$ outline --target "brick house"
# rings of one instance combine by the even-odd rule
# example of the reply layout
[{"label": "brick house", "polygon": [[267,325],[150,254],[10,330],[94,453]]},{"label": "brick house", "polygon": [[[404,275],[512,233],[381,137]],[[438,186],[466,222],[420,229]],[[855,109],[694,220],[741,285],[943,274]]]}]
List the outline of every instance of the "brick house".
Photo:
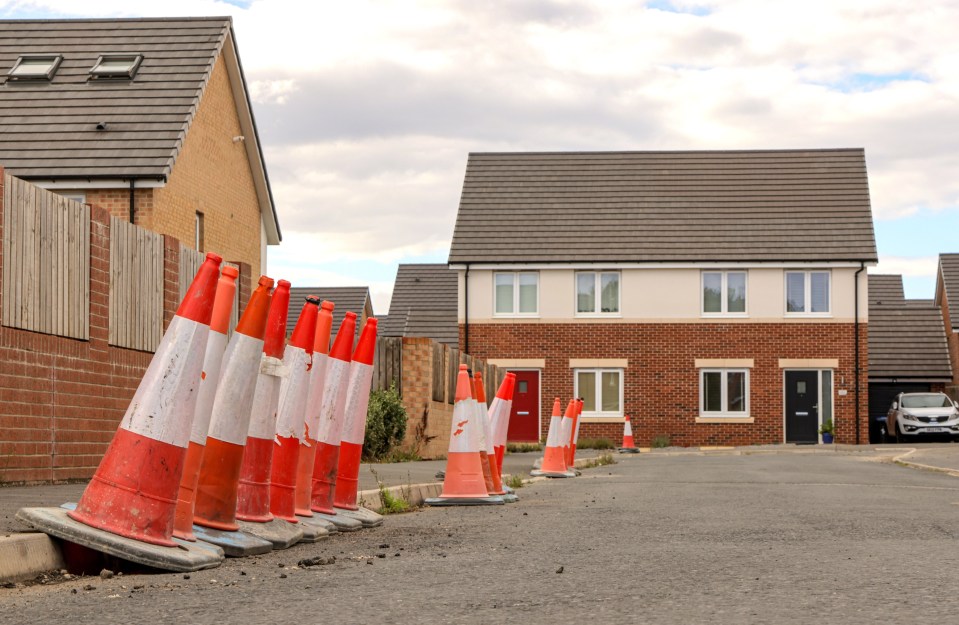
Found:
[{"label": "brick house", "polygon": [[[0,115],[0,161],[8,173],[154,231],[171,236],[200,251],[215,251],[230,261],[248,264],[254,273],[265,270],[266,246],[279,244],[281,236],[250,101],[230,18],[209,18],[49,20],[0,20]],[[256,276],[241,276],[245,283]]]},{"label": "brick house", "polygon": [[955,399],[959,400],[959,254],[953,253],[944,253],[939,256],[937,279],[934,302],[942,312],[944,327],[953,376],[951,382],[945,390]]},{"label": "brick house", "polygon": [[519,376],[509,438],[534,441],[545,436],[552,398],[579,395],[586,401],[581,436],[620,438],[625,414],[631,415],[638,441],[645,445],[662,436],[674,445],[719,445],[821,441],[817,429],[826,418],[835,420],[837,442],[853,443],[867,440],[868,310],[866,267],[877,261],[864,152],[861,148],[825,150],[470,154],[448,264],[458,271],[460,349],[513,371]]},{"label": "brick house", "polygon": [[881,443],[876,417],[886,415],[895,396],[902,392],[929,392],[945,391],[953,384],[954,367],[950,360],[949,337],[944,320],[945,306],[941,307],[933,299],[905,299],[901,275],[870,274],[869,279],[869,394],[870,442]]}]

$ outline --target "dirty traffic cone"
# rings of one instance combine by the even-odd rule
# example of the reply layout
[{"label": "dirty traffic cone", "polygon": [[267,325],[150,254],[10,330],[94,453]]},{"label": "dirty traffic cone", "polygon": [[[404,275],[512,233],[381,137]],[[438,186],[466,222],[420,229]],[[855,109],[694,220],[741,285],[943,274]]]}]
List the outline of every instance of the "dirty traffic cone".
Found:
[{"label": "dirty traffic cone", "polygon": [[193,531],[194,497],[216,392],[224,353],[227,345],[230,319],[236,292],[236,280],[239,274],[236,268],[227,266],[222,269],[216,292],[209,336],[204,359],[190,439],[179,489],[173,535],[184,540],[196,541]]},{"label": "dirty traffic cone", "polygon": [[351,351],[355,334],[356,314],[348,311],[339,328],[330,351],[327,367],[327,378],[322,402],[312,483],[311,510],[328,515],[335,515],[334,504],[334,497],[339,459],[341,438],[345,418],[344,414],[351,368]]},{"label": "dirty traffic cone", "polygon": [[499,471],[496,463],[494,445],[491,425],[489,417],[483,380],[480,372],[475,372],[474,377],[474,386],[476,390],[477,418],[483,427],[486,452],[485,457],[481,453],[481,459],[488,465],[491,483],[489,490],[490,495],[505,495]]},{"label": "dirty traffic cone", "polygon": [[470,381],[466,365],[460,365],[456,387],[454,408],[452,418],[449,450],[442,494],[437,498],[426,499],[425,504],[435,506],[504,504],[502,497],[488,495],[477,443],[480,438],[472,433],[472,428],[481,427],[476,422],[476,414],[472,407],[470,392]]},{"label": "dirty traffic cone", "polygon": [[624,427],[623,444],[618,450],[619,453],[639,453],[640,450],[635,446],[630,418],[627,414],[625,417]]},{"label": "dirty traffic cone", "polygon": [[224,531],[238,530],[235,520],[237,490],[240,468],[253,401],[255,382],[260,363],[268,312],[271,306],[270,288],[274,285],[272,279],[262,275],[227,348],[218,390],[214,402],[206,447],[201,464],[195,503],[194,524]]},{"label": "dirty traffic cone", "polygon": [[75,510],[67,515],[75,521],[122,536],[157,545],[176,546],[172,534],[177,496],[194,414],[222,257],[211,253],[206,257],[163,337],[115,435],[93,478],[86,488]]},{"label": "dirty traffic cone", "polygon": [[334,507],[338,513],[342,511],[361,511],[360,515],[350,515],[360,519],[365,528],[382,524],[382,516],[358,506],[358,488],[360,467],[372,381],[374,357],[377,339],[377,318],[369,318],[365,323],[352,358],[344,416],[344,428],[342,433],[334,497]]},{"label": "dirty traffic cone", "polygon": [[310,374],[319,298],[307,297],[284,355],[284,364],[288,374],[281,380],[276,427],[276,447],[273,452],[270,500],[270,510],[274,516],[292,523],[298,523],[295,514],[295,492],[298,458],[305,425],[306,405],[310,387]]},{"label": "dirty traffic cone", "polygon": [[295,512],[297,516],[312,517],[313,513],[310,508],[313,470],[315,462],[320,413],[325,384],[332,325],[332,314],[334,303],[327,301],[323,301],[318,312],[316,329],[313,346],[312,368],[310,374],[310,386],[306,410],[305,429],[301,444],[297,469],[295,500]]},{"label": "dirty traffic cone", "polygon": [[275,437],[277,409],[281,376],[284,370],[283,361],[284,354],[285,328],[290,298],[290,282],[280,279],[272,295],[262,347],[255,376],[255,389],[251,405],[249,421],[238,481],[236,511],[236,519],[249,522],[267,523],[274,518],[270,511],[270,478]]},{"label": "dirty traffic cone", "polygon": [[488,494],[494,494],[494,487],[491,466],[489,460],[489,456],[488,421],[486,415],[486,405],[480,406],[479,400],[479,396],[477,388],[478,374],[472,374],[469,370],[472,398],[470,401],[476,416],[474,423],[477,427],[472,431],[477,438],[476,444],[480,452],[481,464],[483,471],[486,486]]},{"label": "dirty traffic cone", "polygon": [[[560,416],[561,400],[557,397],[554,402],[544,454],[540,469],[531,471],[531,475],[558,478],[574,477],[573,473],[568,470],[564,456],[564,450],[562,438],[562,422],[566,419]],[[572,400],[567,407],[565,417],[571,417],[575,412],[575,400]]]},{"label": "dirty traffic cone", "polygon": [[576,450],[581,422],[581,418],[584,402],[582,398],[578,398],[574,400],[576,408],[573,415],[572,430],[569,447],[570,450],[567,465],[570,470],[575,472],[575,460]]},{"label": "dirty traffic cone", "polygon": [[512,407],[512,401],[515,385],[515,374],[507,372],[489,409],[494,445],[494,453],[498,472],[502,475],[503,462],[507,440],[508,425]]}]

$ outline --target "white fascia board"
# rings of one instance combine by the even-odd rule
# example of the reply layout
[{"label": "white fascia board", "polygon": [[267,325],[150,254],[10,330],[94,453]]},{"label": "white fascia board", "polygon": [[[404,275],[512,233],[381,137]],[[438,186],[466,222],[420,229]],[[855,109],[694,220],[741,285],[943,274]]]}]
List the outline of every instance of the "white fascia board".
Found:
[{"label": "white fascia board", "polygon": [[[602,269],[683,269],[708,268],[859,268],[861,263],[852,261],[808,261],[774,262],[752,261],[724,262],[662,262],[608,263],[604,262],[584,263],[469,263],[468,268],[478,270],[507,270],[511,271],[557,269],[591,270]],[[467,263],[451,263],[448,267],[453,270],[466,270]],[[864,262],[866,267],[877,266],[875,261]]]},{"label": "white fascia board", "polygon": [[[45,180],[29,179],[30,183],[38,187],[49,190],[66,189],[74,190],[89,189],[130,189],[130,178],[117,178],[115,179],[70,179],[66,180],[58,179]],[[167,184],[161,180],[134,178],[134,185],[136,189],[153,188],[162,188]]]}]

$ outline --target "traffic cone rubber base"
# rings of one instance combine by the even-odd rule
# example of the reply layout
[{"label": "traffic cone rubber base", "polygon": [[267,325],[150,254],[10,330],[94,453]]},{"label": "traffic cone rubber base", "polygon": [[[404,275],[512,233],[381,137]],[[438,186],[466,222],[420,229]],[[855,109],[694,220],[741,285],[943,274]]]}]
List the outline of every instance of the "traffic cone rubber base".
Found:
[{"label": "traffic cone rubber base", "polygon": [[128,538],[84,524],[69,517],[67,508],[23,508],[18,511],[15,518],[26,525],[55,537],[125,560],[138,564],[175,572],[191,572],[220,566],[224,555],[199,544],[176,540],[173,547],[160,546]]},{"label": "traffic cone rubber base", "polygon": [[297,516],[297,523],[291,525],[299,530],[302,534],[301,543],[315,543],[321,540],[329,538],[330,532],[324,527],[318,524],[307,524],[300,521],[301,517]]},{"label": "traffic cone rubber base", "polygon": [[323,519],[317,518],[313,512],[311,511],[312,516],[308,517],[297,514],[297,518],[300,526],[309,525],[314,526],[326,530],[328,535],[332,535],[338,533],[337,527],[330,521]]},{"label": "traffic cone rubber base", "polygon": [[270,553],[273,549],[273,545],[268,541],[245,532],[239,531],[224,531],[194,524],[193,532],[199,541],[220,547],[228,557],[242,557]]},{"label": "traffic cone rubber base", "polygon": [[505,505],[505,500],[500,496],[472,497],[442,497],[424,499],[424,504],[435,507],[452,506],[498,505]]},{"label": "traffic cone rubber base", "polygon": [[539,469],[534,469],[530,471],[530,475],[537,477],[560,478],[569,478],[576,477],[577,473],[573,471],[559,472],[547,471],[543,471]]},{"label": "traffic cone rubber base", "polygon": [[348,517],[343,514],[328,514],[319,512],[314,509],[314,515],[313,519],[329,521],[334,524],[339,532],[350,532],[357,531],[363,528],[362,523],[357,519]]},{"label": "traffic cone rubber base", "polygon": [[341,515],[359,520],[364,528],[375,527],[382,525],[384,518],[382,515],[367,508],[359,507],[355,510],[343,509],[336,507],[337,516]]},{"label": "traffic cone rubber base", "polygon": [[635,454],[640,453],[640,449],[635,447],[627,448],[629,447],[622,447],[617,449],[618,453],[626,453]]},{"label": "traffic cone rubber base", "polygon": [[281,550],[286,549],[302,541],[305,533],[295,525],[281,519],[276,518],[265,523],[238,521],[241,531],[270,543],[273,550]]}]

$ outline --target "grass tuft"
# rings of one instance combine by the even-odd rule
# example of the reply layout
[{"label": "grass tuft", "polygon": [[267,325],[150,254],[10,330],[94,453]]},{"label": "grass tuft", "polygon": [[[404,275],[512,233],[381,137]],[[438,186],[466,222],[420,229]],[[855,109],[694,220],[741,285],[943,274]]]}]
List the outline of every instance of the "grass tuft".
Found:
[{"label": "grass tuft", "polygon": [[611,453],[606,453],[589,460],[579,468],[586,469],[615,464],[618,463],[617,462]]},{"label": "grass tuft", "polygon": [[542,451],[542,445],[538,443],[507,443],[506,450],[509,453],[514,453],[537,452]]},{"label": "grass tuft", "polygon": [[662,435],[658,435],[653,438],[651,442],[651,448],[666,448],[670,446],[670,437],[664,434]]},{"label": "grass tuft", "polygon": [[511,474],[505,479],[503,483],[507,486],[515,490],[521,488],[525,485],[523,477],[517,474],[515,475]]},{"label": "grass tuft", "polygon": [[577,441],[577,449],[611,450],[617,448],[613,441],[604,437],[602,438],[582,438]]}]

